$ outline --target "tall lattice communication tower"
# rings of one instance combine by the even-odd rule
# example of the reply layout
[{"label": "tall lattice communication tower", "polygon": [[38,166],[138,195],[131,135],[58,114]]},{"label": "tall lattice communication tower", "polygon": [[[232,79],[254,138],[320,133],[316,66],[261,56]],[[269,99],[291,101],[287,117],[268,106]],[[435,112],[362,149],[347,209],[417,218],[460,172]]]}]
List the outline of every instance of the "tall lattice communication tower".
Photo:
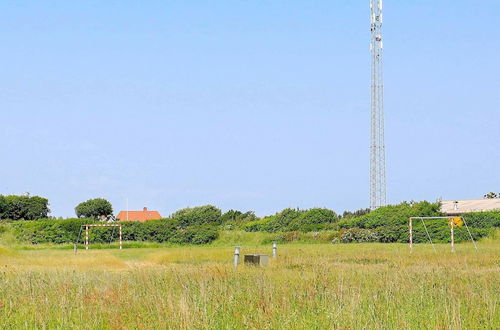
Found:
[{"label": "tall lattice communication tower", "polygon": [[370,208],[373,209],[386,205],[386,181],[384,127],[383,85],[383,71],[382,54],[383,50],[382,29],[383,20],[382,7],[382,0],[370,0],[371,20],[371,54],[372,58],[371,69],[371,134],[370,157]]}]

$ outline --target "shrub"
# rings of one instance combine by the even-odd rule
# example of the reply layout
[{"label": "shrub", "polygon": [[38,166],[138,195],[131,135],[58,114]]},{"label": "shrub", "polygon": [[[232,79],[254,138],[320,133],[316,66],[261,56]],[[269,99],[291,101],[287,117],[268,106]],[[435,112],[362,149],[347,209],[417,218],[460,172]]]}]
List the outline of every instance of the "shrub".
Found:
[{"label": "shrub", "polygon": [[[166,242],[186,244],[205,244],[215,240],[218,236],[217,227],[213,225],[206,225],[192,226],[185,228],[180,227],[178,221],[170,219],[161,219],[142,222],[121,222],[122,228],[122,237],[124,241],[135,241]],[[75,218],[77,219],[55,220],[23,221],[16,221],[11,224],[14,230],[14,234],[18,240],[33,244],[48,243],[72,243],[76,242],[80,243],[84,243],[84,229],[82,225],[96,222],[95,219],[85,218]],[[114,227],[92,227],[89,233],[89,241],[93,243],[109,243],[111,240],[116,241],[118,238],[118,228]]]},{"label": "shrub", "polygon": [[179,210],[172,214],[171,218],[179,222],[179,225],[183,228],[194,225],[215,224],[221,224],[221,210],[214,206],[210,205],[201,206],[190,208],[186,208]]},{"label": "shrub", "polygon": [[408,218],[412,216],[440,216],[440,203],[430,203],[426,201],[415,203],[404,202],[400,204],[381,207],[360,217],[350,219],[346,219],[338,223],[340,228],[353,228],[355,227],[371,229],[382,226],[393,225],[407,225]]},{"label": "shrub", "polygon": [[408,226],[400,225],[392,225],[388,226],[384,226],[373,229],[373,231],[377,234],[379,241],[383,243],[406,242],[409,240],[409,233]]},{"label": "shrub", "polygon": [[92,223],[94,219],[77,219],[53,220],[43,219],[45,220],[31,221],[16,221],[11,224],[14,230],[14,234],[18,240],[28,242],[33,244],[46,243],[63,243],[76,242],[80,235],[80,242],[83,242],[84,233],[81,226],[87,223]]},{"label": "shrub", "polygon": [[356,228],[352,228],[343,232],[341,236],[341,242],[344,243],[351,243],[355,242],[357,243],[370,242],[374,242],[378,241],[379,237],[374,231],[368,229]]},{"label": "shrub", "polygon": [[274,216],[269,216],[271,217],[266,217],[262,219],[250,222],[245,224],[244,226],[244,230],[248,232],[269,231],[267,230],[268,224],[268,223],[272,221],[274,218]]},{"label": "shrub", "polygon": [[191,238],[191,241],[186,243],[199,244],[206,244],[211,242],[218,238],[219,234],[217,227],[210,225],[205,225],[201,226],[194,226],[187,229],[189,231],[194,232],[194,234]]},{"label": "shrub", "polygon": [[287,229],[290,230],[298,230],[303,232],[318,231],[326,228],[325,224],[331,224],[339,221],[339,216],[333,211],[328,209],[320,208],[313,208],[303,212],[297,217],[292,220]]},{"label": "shrub", "polygon": [[253,211],[242,212],[237,210],[230,210],[221,215],[221,219],[222,223],[232,222],[237,223],[237,222],[242,223],[250,222],[253,221],[258,220],[258,218]]},{"label": "shrub", "polygon": [[318,231],[328,229],[335,229],[334,225],[339,219],[338,215],[334,212],[330,210],[321,208],[314,208],[307,210],[299,210],[288,208],[274,215],[266,217],[260,220],[247,223],[244,227],[244,231],[256,231],[279,232],[297,231],[304,232]]},{"label": "shrub", "polygon": [[7,209],[7,201],[5,197],[6,196],[0,195],[0,219],[5,218],[5,213]]},{"label": "shrub", "polygon": [[363,209],[360,209],[353,212],[349,211],[344,211],[342,215],[342,218],[346,219],[351,218],[359,217],[369,213],[370,211],[371,213],[371,209],[367,208]]},{"label": "shrub", "polygon": [[246,224],[255,221],[259,219],[253,211],[242,212],[237,210],[230,210],[221,215],[221,223],[224,224],[224,229],[227,230],[243,229]]},{"label": "shrub", "polygon": [[500,228],[500,211],[490,211],[488,212],[477,212],[464,214],[463,217],[465,221],[469,227],[488,228]]},{"label": "shrub", "polygon": [[291,223],[302,215],[302,211],[297,210],[295,209],[287,208],[273,216],[269,217],[270,219],[265,228],[268,232],[274,232],[287,231]]}]

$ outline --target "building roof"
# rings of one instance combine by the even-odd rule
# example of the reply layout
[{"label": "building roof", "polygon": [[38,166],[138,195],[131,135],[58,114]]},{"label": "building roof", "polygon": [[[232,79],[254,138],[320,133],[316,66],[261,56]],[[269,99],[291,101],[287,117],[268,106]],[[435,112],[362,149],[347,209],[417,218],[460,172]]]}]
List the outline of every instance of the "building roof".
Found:
[{"label": "building roof", "polygon": [[148,210],[146,206],[145,208],[144,206],[143,211],[120,211],[117,217],[116,218],[120,221],[137,221],[142,222],[150,220],[155,220],[160,219],[162,218],[159,212],[157,211]]},{"label": "building roof", "polygon": [[441,201],[441,212],[448,214],[459,214],[473,212],[478,212],[498,210],[500,211],[500,198],[494,199],[481,199],[459,200],[455,200]]}]

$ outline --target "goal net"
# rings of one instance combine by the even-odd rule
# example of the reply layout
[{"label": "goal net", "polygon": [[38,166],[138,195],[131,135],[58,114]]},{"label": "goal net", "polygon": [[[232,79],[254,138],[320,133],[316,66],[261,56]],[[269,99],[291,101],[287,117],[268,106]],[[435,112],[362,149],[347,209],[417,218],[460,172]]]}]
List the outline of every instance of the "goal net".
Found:
[{"label": "goal net", "polygon": [[425,220],[444,220],[448,225],[450,229],[450,238],[451,248],[452,252],[455,252],[455,228],[465,225],[469,236],[474,245],[474,246],[477,251],[477,246],[475,241],[463,217],[446,217],[440,216],[436,217],[409,217],[409,239],[410,251],[412,251],[414,243],[414,227],[415,222],[421,221],[427,237],[433,248],[435,252],[436,251],[435,247],[428,230],[426,225]]},{"label": "goal net", "polygon": [[[94,227],[118,227],[119,248],[120,249],[122,249],[122,225],[120,224],[112,224],[106,223],[108,224],[90,224],[82,225],[82,227],[85,227],[85,238],[84,245],[86,250],[90,249],[89,248],[89,237],[90,229]],[[113,228],[113,233],[112,231],[110,241],[112,240],[115,228]]]}]

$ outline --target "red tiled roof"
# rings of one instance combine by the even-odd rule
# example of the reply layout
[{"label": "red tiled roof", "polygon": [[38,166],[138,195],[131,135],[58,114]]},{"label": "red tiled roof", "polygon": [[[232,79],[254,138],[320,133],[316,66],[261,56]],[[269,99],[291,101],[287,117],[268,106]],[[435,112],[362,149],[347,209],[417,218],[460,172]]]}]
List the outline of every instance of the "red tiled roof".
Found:
[{"label": "red tiled roof", "polygon": [[160,219],[162,218],[159,212],[158,211],[154,211],[148,210],[145,206],[143,210],[144,211],[120,211],[117,217],[116,218],[120,221],[135,221],[144,222],[144,221]]}]

